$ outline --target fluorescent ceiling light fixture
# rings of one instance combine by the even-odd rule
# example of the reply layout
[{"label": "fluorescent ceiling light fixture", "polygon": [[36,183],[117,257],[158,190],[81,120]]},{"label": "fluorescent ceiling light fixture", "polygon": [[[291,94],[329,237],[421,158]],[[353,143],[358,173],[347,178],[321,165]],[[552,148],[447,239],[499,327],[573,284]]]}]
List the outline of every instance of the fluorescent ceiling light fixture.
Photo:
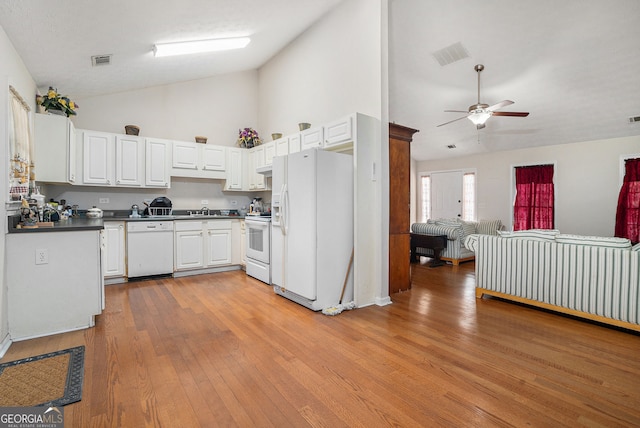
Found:
[{"label": "fluorescent ceiling light fixture", "polygon": [[250,41],[250,37],[242,37],[236,38],[216,39],[158,44],[154,45],[153,51],[156,57],[171,56],[189,54],[210,52],[237,49],[246,47]]},{"label": "fluorescent ceiling light fixture", "polygon": [[476,125],[484,125],[490,116],[491,118],[491,112],[488,111],[483,109],[477,109],[470,113],[472,114],[467,116],[470,121],[472,122]]}]

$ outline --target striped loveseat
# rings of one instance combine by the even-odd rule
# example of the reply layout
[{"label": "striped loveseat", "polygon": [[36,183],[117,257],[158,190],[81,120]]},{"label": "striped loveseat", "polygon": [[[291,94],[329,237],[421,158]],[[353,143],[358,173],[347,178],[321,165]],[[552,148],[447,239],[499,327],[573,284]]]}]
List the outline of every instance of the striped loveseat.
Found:
[{"label": "striped loveseat", "polygon": [[[474,252],[465,247],[464,242],[466,237],[473,234],[479,234],[496,235],[502,226],[501,220],[482,220],[477,222],[454,219],[443,219],[431,220],[431,219],[424,223],[414,223],[411,227],[411,233],[427,235],[447,235],[447,247],[440,254],[441,260],[452,262],[455,266],[461,262],[474,260],[475,256]],[[417,247],[417,254],[420,255],[430,257],[434,256],[432,249]]]},{"label": "striped loveseat", "polygon": [[617,238],[593,237],[560,234],[556,231],[525,231],[521,232],[507,232],[500,236],[476,235],[466,238],[466,245],[476,253],[476,297],[481,298],[485,295],[491,295],[635,330],[640,332],[640,244],[632,246],[628,239]]}]

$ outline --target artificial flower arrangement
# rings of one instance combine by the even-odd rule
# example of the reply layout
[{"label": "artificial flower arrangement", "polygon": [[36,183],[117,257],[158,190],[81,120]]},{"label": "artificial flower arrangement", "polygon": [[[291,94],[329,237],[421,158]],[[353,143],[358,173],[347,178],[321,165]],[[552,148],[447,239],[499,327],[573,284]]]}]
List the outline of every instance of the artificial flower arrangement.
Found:
[{"label": "artificial flower arrangement", "polygon": [[53,110],[59,110],[63,112],[67,117],[71,115],[76,115],[75,111],[79,106],[72,101],[66,96],[62,96],[58,93],[56,89],[49,87],[47,95],[43,97],[40,104],[44,107],[46,111]]},{"label": "artificial flower arrangement", "polygon": [[255,146],[260,145],[262,142],[258,134],[258,132],[251,128],[245,128],[243,129],[239,129],[239,136],[237,142],[237,146],[244,148],[251,148]]}]

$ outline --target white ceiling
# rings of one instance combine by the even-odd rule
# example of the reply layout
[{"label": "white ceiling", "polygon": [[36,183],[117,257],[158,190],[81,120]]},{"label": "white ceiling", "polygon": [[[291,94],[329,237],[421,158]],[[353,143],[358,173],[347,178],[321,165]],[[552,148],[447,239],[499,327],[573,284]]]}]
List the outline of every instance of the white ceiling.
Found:
[{"label": "white ceiling", "polygon": [[[640,115],[640,0],[481,0],[389,0],[389,108],[391,121],[420,130],[412,144],[412,156],[419,160],[634,135],[640,135],[640,122],[631,125],[627,118]],[[0,23],[41,89],[52,85],[74,99],[258,68],[320,17],[343,0],[133,0],[85,0],[0,0]],[[253,40],[244,51],[154,59],[151,49],[154,43],[182,40],[249,35]],[[465,110],[477,101],[477,78],[473,67],[480,62],[486,66],[482,74],[481,101],[491,105],[508,98],[516,102],[503,111],[530,111],[529,118],[491,117],[485,129],[479,131],[466,119],[436,129],[436,125],[463,116],[456,113],[444,113],[444,109]],[[442,67],[431,54],[459,41],[466,48],[470,57]],[[113,54],[112,66],[91,67],[91,55]]]}]

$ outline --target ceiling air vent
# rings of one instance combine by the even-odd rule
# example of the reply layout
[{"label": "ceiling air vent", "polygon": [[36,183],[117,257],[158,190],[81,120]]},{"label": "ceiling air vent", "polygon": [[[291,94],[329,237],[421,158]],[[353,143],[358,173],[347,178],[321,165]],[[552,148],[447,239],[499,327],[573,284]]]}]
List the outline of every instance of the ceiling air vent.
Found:
[{"label": "ceiling air vent", "polygon": [[454,144],[447,145],[447,148],[450,149],[455,149],[456,147],[456,145],[455,144]]},{"label": "ceiling air vent", "polygon": [[91,57],[92,62],[92,66],[99,66],[110,65],[111,63],[111,59],[112,55],[97,55]]},{"label": "ceiling air vent", "polygon": [[433,53],[434,58],[436,59],[441,66],[444,66],[463,59],[469,57],[469,54],[465,47],[459,42],[454,44],[437,51]]},{"label": "ceiling air vent", "polygon": [[629,122],[633,123],[638,122],[640,122],[640,116],[635,116],[637,117],[631,117],[629,118]]}]

